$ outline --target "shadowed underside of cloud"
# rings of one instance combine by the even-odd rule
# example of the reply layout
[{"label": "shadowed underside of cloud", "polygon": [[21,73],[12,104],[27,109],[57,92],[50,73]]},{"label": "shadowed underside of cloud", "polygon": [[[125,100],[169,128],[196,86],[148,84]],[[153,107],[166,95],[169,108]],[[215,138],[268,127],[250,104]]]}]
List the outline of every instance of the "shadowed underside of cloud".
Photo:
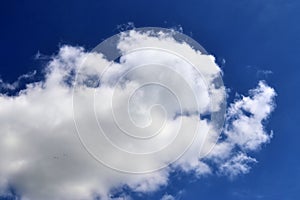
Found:
[{"label": "shadowed underside of cloud", "polygon": [[[153,36],[149,34],[132,31],[120,40],[118,46],[123,55],[118,62],[111,62],[99,53],[85,51],[81,47],[62,46],[58,54],[48,63],[44,81],[30,83],[15,96],[0,94],[0,193],[5,194],[9,187],[13,187],[17,193],[24,199],[37,200],[68,199],[92,199],[98,197],[105,199],[130,199],[125,195],[114,197],[114,191],[120,191],[125,186],[133,191],[145,193],[158,190],[162,186],[167,185],[171,171],[180,170],[184,173],[192,173],[198,177],[209,174],[224,175],[232,177],[249,172],[252,163],[257,163],[256,159],[249,156],[248,152],[259,150],[262,145],[270,141],[272,134],[265,131],[263,123],[270,115],[274,108],[275,91],[264,82],[259,82],[257,88],[250,90],[248,95],[237,99],[230,105],[226,115],[226,123],[222,134],[223,140],[218,142],[206,157],[202,158],[201,152],[213,145],[218,134],[207,134],[208,130],[214,130],[214,125],[205,119],[201,119],[198,115],[216,111],[225,97],[225,88],[214,87],[213,82],[215,75],[220,73],[220,69],[215,63],[213,57],[196,51],[185,43],[178,43],[170,35]],[[196,130],[196,136],[192,143],[179,159],[174,162],[168,158],[176,157],[178,149],[183,149],[187,143],[183,139],[176,143],[177,147],[145,160],[130,160],[126,157],[121,156],[93,133],[100,128],[94,121],[95,115],[100,122],[100,126],[108,138],[119,147],[133,154],[140,153],[149,154],[165,147],[171,141],[176,141],[175,135],[185,134],[185,138],[192,137]],[[138,48],[141,43],[154,44],[158,46],[168,46],[174,49],[183,48],[188,55],[198,62],[201,74],[206,80],[206,84],[189,65],[174,55],[162,51],[146,50],[130,53],[126,52],[133,47]],[[124,129],[134,132],[136,130],[128,125],[129,122],[144,130],[145,137],[150,133],[158,129],[164,123],[159,135],[148,140],[136,142],[118,134],[120,127],[116,127],[116,122]],[[79,139],[77,131],[90,134],[86,141],[95,154],[99,151],[105,163],[101,163],[87,152]],[[173,68],[154,66],[155,71],[146,71],[150,68],[136,68],[132,66],[143,66],[144,63],[162,63]],[[156,169],[167,164],[167,166],[159,170],[154,170],[150,173],[124,173],[119,171]],[[145,80],[163,84],[154,88],[150,85],[144,86]],[[212,106],[209,98],[211,93],[215,94],[216,100]],[[188,91],[201,97],[190,98]],[[173,199],[172,195],[165,195],[162,199]],[[73,118],[80,122],[76,129]],[[181,100],[178,104],[172,92]],[[173,90],[166,92],[165,85]],[[118,116],[110,115],[113,109]],[[95,97],[96,101],[90,102],[90,97]],[[1,81],[2,87],[10,86]],[[73,86],[76,78],[76,90]],[[157,108],[152,105],[162,105]]]}]

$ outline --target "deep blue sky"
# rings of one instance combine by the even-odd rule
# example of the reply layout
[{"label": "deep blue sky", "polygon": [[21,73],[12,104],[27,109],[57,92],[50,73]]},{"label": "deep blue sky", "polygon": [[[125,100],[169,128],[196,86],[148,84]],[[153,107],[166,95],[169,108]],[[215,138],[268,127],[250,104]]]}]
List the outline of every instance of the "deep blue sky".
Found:
[{"label": "deep blue sky", "polygon": [[[237,199],[250,200],[254,199],[277,200],[300,199],[300,144],[299,118],[300,79],[300,0],[230,0],[160,1],[156,0],[148,1],[137,0],[119,1],[113,0],[85,1],[55,0],[47,1],[35,0],[1,1],[0,14],[0,56],[1,60],[0,69],[0,76],[7,81],[13,81],[20,75],[33,70],[42,70],[42,63],[33,58],[38,51],[43,54],[50,55],[58,51],[59,45],[63,44],[78,45],[91,49],[104,39],[118,32],[117,26],[131,22],[137,27],[151,26],[164,27],[173,27],[181,25],[185,33],[191,36],[205,47],[207,51],[215,55],[218,61],[225,59],[227,64],[223,67],[225,85],[232,89],[232,95],[236,92],[245,93],[256,85],[259,79],[264,79],[277,91],[278,95],[276,99],[277,107],[267,126],[268,130],[274,130],[274,139],[254,156],[260,161],[253,168],[249,174],[241,176],[234,180],[214,176],[197,180],[190,180],[189,175],[181,180],[175,180],[166,190],[172,193],[184,188],[182,199],[194,200],[199,199],[215,199],[232,200]],[[257,72],[261,70],[270,70],[274,73],[267,76]],[[156,199],[160,192],[142,198]]]}]

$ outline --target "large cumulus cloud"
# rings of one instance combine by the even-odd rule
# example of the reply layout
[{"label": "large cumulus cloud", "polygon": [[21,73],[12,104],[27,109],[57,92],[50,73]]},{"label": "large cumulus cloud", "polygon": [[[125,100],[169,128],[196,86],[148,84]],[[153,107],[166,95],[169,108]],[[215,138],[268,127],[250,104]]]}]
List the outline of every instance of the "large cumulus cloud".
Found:
[{"label": "large cumulus cloud", "polygon": [[[23,89],[13,96],[3,93],[0,97],[0,188],[4,195],[11,186],[24,199],[34,200],[39,199],[92,199],[99,196],[103,199],[112,199],[114,192],[127,185],[132,191],[143,192],[155,191],[169,182],[170,171],[179,169],[184,172],[191,172],[200,177],[205,174],[220,174],[232,177],[250,171],[251,163],[258,162],[247,154],[248,152],[258,150],[261,145],[270,141],[272,134],[266,132],[263,123],[273,111],[275,91],[264,82],[259,82],[257,88],[250,90],[249,96],[243,96],[230,105],[226,115],[226,123],[222,134],[224,139],[218,142],[211,151],[218,136],[216,124],[198,116],[211,112],[218,112],[225,97],[225,89],[214,86],[214,79],[221,71],[214,61],[213,56],[203,54],[185,43],[179,43],[169,35],[152,36],[148,33],[132,31],[122,36],[117,46],[123,55],[118,62],[111,62],[98,52],[87,52],[82,47],[62,46],[57,54],[47,64],[44,81],[30,83]],[[173,55],[165,51],[149,49],[133,52],[129,52],[133,48],[147,47],[147,45],[163,48],[167,47],[174,50]],[[162,133],[147,140],[135,140],[119,133],[126,131],[138,137],[147,137],[158,130]],[[150,154],[172,143],[172,147],[149,158],[131,157],[131,154]],[[176,49],[184,49],[182,57],[188,57],[201,71],[201,75],[187,62],[176,54]],[[98,134],[99,126],[112,143],[130,154],[119,154],[119,150],[108,145],[106,138]],[[134,170],[152,173],[124,173],[120,171],[132,172]],[[2,87],[8,88],[10,85],[1,81]],[[145,67],[143,63],[152,63],[151,67]],[[212,94],[215,102],[209,100]],[[152,64],[160,62],[160,67]],[[119,198],[131,198],[124,195]],[[164,199],[172,199],[167,195]]]}]

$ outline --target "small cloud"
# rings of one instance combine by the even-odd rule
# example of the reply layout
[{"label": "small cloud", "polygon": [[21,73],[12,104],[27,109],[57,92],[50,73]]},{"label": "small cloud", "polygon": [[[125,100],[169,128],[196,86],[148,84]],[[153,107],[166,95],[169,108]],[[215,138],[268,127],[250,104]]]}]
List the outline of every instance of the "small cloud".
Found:
[{"label": "small cloud", "polygon": [[257,76],[260,78],[264,78],[263,77],[267,78],[274,73],[270,70],[258,70],[257,72]]},{"label": "small cloud", "polygon": [[162,200],[175,200],[175,197],[169,194],[165,194],[161,199]]},{"label": "small cloud", "polygon": [[18,89],[19,89],[20,86],[26,82],[33,80],[35,75],[37,74],[36,70],[29,72],[18,77],[17,80],[12,83],[10,83],[3,81],[0,77],[0,91],[14,91]]},{"label": "small cloud", "polygon": [[240,153],[238,154],[226,161],[224,162],[226,163],[221,164],[219,173],[220,172],[223,175],[229,176],[231,178],[235,177],[241,174],[245,174],[249,172],[251,168],[249,165],[257,162],[256,159],[250,157],[243,153]]},{"label": "small cloud", "polygon": [[35,54],[34,59],[37,60],[47,60],[47,61],[51,59],[51,56],[50,56],[43,54],[39,51]]}]

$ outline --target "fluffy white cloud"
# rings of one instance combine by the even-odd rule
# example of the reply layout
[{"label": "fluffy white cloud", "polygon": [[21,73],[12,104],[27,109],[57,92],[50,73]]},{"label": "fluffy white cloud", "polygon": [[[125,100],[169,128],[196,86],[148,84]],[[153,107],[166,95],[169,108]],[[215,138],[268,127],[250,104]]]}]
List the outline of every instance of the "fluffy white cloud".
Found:
[{"label": "fluffy white cloud", "polygon": [[269,134],[265,129],[263,123],[270,115],[270,114],[275,108],[274,98],[276,95],[275,90],[262,81],[259,81],[258,87],[249,91],[249,96],[245,96],[231,104],[227,112],[227,120],[225,125],[224,134],[225,139],[221,142],[218,143],[208,157],[213,160],[217,164],[220,173],[233,177],[242,173],[248,173],[250,169],[250,164],[258,162],[253,158],[247,156],[247,152],[259,150],[263,144],[269,142],[273,135],[272,130]]},{"label": "fluffy white cloud", "polygon": [[232,122],[227,125],[226,134],[231,143],[235,143],[240,147],[246,150],[253,150],[257,149],[260,145],[269,141],[272,135],[265,132],[262,122],[264,120],[266,120],[274,108],[274,104],[273,99],[275,95],[275,92],[273,88],[271,88],[261,81],[256,89],[250,90],[250,97],[244,97],[240,100],[231,105],[228,112],[228,120]]},{"label": "fluffy white cloud", "polygon": [[[60,51],[49,63],[46,70],[45,80],[29,84],[15,96],[0,94],[0,187],[3,192],[10,186],[25,199],[31,200],[42,199],[46,200],[59,199],[91,199],[99,196],[103,199],[113,199],[112,194],[125,186],[137,192],[145,192],[154,191],[168,184],[170,171],[178,169],[184,172],[193,172],[198,176],[213,173],[214,167],[207,164],[209,160],[215,163],[219,172],[231,176],[248,172],[250,168],[248,164],[256,161],[246,155],[247,151],[256,150],[264,143],[268,142],[271,136],[265,132],[262,123],[270,114],[274,107],[274,90],[261,81],[258,88],[250,91],[250,97],[244,97],[230,106],[227,116],[228,122],[224,131],[226,138],[223,142],[219,142],[211,153],[202,160],[203,155],[210,151],[218,136],[216,124],[204,119],[200,119],[199,115],[219,111],[225,96],[224,87],[217,88],[213,81],[221,71],[211,55],[205,55],[195,50],[185,43],[179,43],[170,36],[162,33],[158,36],[132,31],[122,35],[117,47],[124,54],[118,62],[111,62],[97,52],[85,52],[82,48],[66,46],[61,47]],[[124,196],[119,198],[127,199],[130,197]],[[119,171],[132,172],[138,173],[124,173]],[[159,49],[148,48],[155,46]],[[186,62],[186,58],[193,63]],[[132,52],[131,49],[140,49]]]}]

